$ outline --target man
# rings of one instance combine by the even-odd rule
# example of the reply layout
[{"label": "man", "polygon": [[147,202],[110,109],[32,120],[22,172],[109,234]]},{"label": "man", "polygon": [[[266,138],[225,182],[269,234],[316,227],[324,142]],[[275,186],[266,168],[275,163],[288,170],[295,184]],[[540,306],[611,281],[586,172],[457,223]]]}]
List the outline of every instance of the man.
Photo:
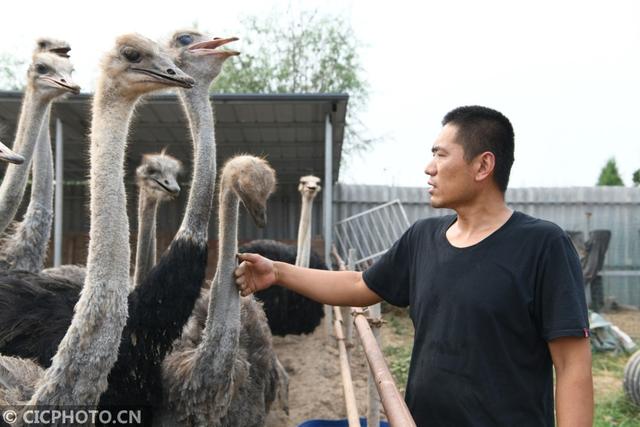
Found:
[{"label": "man", "polygon": [[429,178],[431,206],[455,210],[455,215],[421,220],[412,225],[384,256],[365,272],[330,272],[305,269],[267,259],[254,254],[240,255],[243,261],[236,271],[238,286],[244,296],[265,288],[276,282],[320,302],[333,305],[367,306],[383,300],[398,306],[409,306],[415,335],[406,395],[408,406],[418,426],[554,426],[554,398],[552,366],[556,372],[555,414],[559,426],[591,426],[593,414],[593,394],[588,319],[580,264],[570,240],[558,226],[508,209],[504,197],[513,160],[514,140],[513,128],[507,118],[495,110],[474,106],[457,108],[444,117],[442,130],[432,148],[433,156],[425,171]]}]

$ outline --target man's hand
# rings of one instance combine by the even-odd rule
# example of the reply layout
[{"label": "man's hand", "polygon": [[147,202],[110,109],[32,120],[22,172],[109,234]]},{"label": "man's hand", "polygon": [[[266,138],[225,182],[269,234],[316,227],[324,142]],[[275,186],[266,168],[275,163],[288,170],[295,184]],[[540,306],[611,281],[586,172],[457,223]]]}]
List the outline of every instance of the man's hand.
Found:
[{"label": "man's hand", "polygon": [[266,289],[277,281],[277,271],[275,267],[274,262],[257,254],[246,253],[237,255],[238,260],[241,261],[240,265],[235,269],[236,284],[242,296],[247,296],[261,290]]}]

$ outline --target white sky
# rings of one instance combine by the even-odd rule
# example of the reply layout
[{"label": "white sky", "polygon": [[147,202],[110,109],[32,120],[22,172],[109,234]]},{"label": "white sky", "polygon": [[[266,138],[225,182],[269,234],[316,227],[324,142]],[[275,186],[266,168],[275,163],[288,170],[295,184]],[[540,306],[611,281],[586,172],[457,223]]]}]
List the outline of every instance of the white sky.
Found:
[{"label": "white sky", "polygon": [[[0,50],[28,60],[35,38],[44,35],[66,39],[71,43],[76,80],[85,88],[92,88],[100,56],[120,33],[135,31],[155,39],[197,22],[200,28],[219,35],[242,36],[241,16],[268,13],[273,9],[317,9],[321,13],[341,14],[350,21],[358,38],[365,45],[361,53],[366,78],[371,88],[370,102],[361,118],[372,134],[386,137],[360,159],[352,159],[341,173],[341,182],[426,186],[423,170],[430,156],[430,147],[440,129],[440,120],[447,111],[459,105],[478,104],[498,109],[510,118],[516,131],[516,162],[512,171],[511,186],[587,186],[595,184],[600,170],[609,157],[615,157],[625,184],[630,185],[632,172],[640,166],[640,2],[631,0],[589,1],[440,1],[436,2],[394,1],[260,1],[254,0],[214,1],[132,1],[115,0],[98,2],[82,1],[24,1],[3,2],[3,22],[0,28]],[[235,47],[242,51],[242,40]]]}]

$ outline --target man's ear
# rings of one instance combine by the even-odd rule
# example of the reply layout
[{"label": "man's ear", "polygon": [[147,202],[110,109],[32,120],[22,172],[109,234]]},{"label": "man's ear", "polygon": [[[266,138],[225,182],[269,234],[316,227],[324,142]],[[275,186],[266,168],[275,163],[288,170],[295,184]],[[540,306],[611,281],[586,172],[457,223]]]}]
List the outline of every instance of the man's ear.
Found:
[{"label": "man's ear", "polygon": [[474,161],[476,167],[475,178],[476,181],[482,181],[486,179],[492,175],[495,168],[495,155],[491,152],[487,151],[482,153],[478,155]]}]

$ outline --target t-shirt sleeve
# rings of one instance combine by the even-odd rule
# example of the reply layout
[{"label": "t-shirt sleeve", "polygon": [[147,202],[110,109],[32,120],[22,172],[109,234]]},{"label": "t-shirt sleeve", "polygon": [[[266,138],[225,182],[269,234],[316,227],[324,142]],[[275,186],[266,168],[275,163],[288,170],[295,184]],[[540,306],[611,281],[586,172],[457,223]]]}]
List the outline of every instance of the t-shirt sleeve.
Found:
[{"label": "t-shirt sleeve", "polygon": [[582,271],[577,253],[566,233],[562,234],[551,239],[544,254],[538,272],[536,299],[536,321],[543,337],[547,342],[559,337],[572,336],[589,337],[588,315]]},{"label": "t-shirt sleeve", "polygon": [[412,253],[412,236],[414,235],[415,223],[392,246],[383,256],[363,273],[363,280],[370,289],[387,302],[393,305],[401,307],[405,307],[409,305],[410,284],[410,276]]}]

